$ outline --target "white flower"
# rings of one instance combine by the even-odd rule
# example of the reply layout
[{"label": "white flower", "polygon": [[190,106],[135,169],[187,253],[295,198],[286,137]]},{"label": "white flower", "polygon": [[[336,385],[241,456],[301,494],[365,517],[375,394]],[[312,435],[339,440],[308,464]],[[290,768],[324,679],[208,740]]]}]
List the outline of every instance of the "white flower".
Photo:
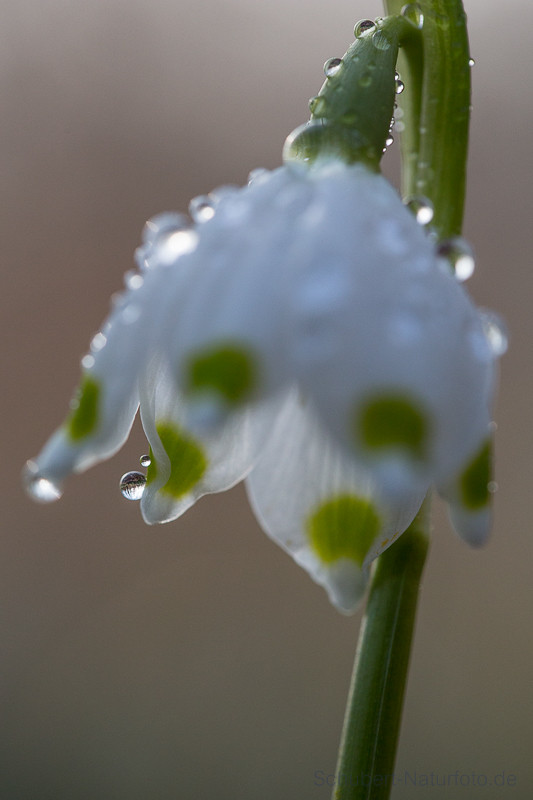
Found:
[{"label": "white flower", "polygon": [[370,562],[408,527],[432,483],[447,497],[458,533],[474,545],[485,541],[489,525],[490,412],[495,358],[483,319],[451,272],[436,256],[434,243],[384,178],[362,166],[329,161],[309,167],[291,163],[271,173],[258,172],[244,190],[226,188],[195,202],[196,225],[187,228],[180,215],[165,214],[148,223],[137,259],[141,273],[129,276],[125,290],[85,359],[80,392],[69,417],[26,470],[29,492],[43,500],[59,497],[64,478],[112,455],[126,439],[139,404],[152,459],[140,504],[147,523],[174,520],[203,494],[227,489],[245,477],[251,502],[262,527],[325,587],[333,603],[343,611],[353,611],[363,591]]}]

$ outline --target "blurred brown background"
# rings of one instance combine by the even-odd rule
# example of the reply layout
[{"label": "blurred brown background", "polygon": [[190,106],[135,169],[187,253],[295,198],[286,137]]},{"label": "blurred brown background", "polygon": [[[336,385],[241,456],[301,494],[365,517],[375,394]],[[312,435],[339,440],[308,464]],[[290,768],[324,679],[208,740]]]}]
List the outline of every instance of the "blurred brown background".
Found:
[{"label": "blurred brown background", "polygon": [[[78,376],[78,363],[132,260],[144,219],[164,209],[186,209],[189,199],[222,183],[243,183],[252,167],[278,165],[284,136],[307,117],[307,100],[322,84],[322,62],[345,51],[356,19],[381,13],[376,0],[259,4],[246,0],[30,1],[4,5],[0,35],[3,307],[3,484],[1,554],[1,741],[0,796],[3,800],[173,800],[177,798],[328,798],[329,789],[316,785],[315,771],[332,773],[360,616],[343,618],[329,606],[324,593],[258,530],[241,490],[205,499],[178,522],[156,528],[144,527],[136,504],[123,501],[116,486],[121,473],[136,467],[146,444],[140,430],[112,461],[72,481],[62,501],[50,507],[34,506],[19,486],[19,470],[61,420]],[[512,346],[504,359],[498,410],[496,519],[492,543],[481,552],[472,552],[452,535],[440,505],[436,503],[434,539],[425,578],[396,774],[471,774],[516,776],[516,786],[452,787],[446,797],[530,798],[532,785],[533,669],[530,512],[531,488],[531,259],[532,5],[521,0],[469,0],[474,100],[466,231],[477,252],[477,269],[469,287],[478,304],[498,309],[508,319]],[[438,797],[438,789],[397,785],[396,799]],[[396,176],[395,154],[386,155],[387,172]]]}]

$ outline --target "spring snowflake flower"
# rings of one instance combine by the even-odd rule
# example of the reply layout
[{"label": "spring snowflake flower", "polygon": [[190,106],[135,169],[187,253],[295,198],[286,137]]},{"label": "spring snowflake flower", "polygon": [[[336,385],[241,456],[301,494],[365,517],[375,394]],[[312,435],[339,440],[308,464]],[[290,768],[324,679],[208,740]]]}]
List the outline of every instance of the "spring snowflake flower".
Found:
[{"label": "spring snowflake flower", "polygon": [[180,214],[163,214],[147,224],[137,256],[139,272],[127,276],[126,287],[84,359],[81,385],[68,418],[25,471],[29,491],[40,500],[58,498],[65,478],[111,456],[125,442],[138,407],[150,447],[150,462],[140,506],[148,524],[173,521],[204,494],[225,490],[243,479],[259,523],[327,592],[338,609],[352,612],[362,595],[371,561],[408,527],[433,483],[447,500],[457,532],[472,545],[483,543],[489,530],[490,414],[496,356],[486,316],[476,310],[451,270],[438,256],[433,241],[384,178],[359,163],[350,166],[331,158],[309,165],[290,163],[273,172],[256,171],[245,189],[225,187],[193,202],[191,227]]}]

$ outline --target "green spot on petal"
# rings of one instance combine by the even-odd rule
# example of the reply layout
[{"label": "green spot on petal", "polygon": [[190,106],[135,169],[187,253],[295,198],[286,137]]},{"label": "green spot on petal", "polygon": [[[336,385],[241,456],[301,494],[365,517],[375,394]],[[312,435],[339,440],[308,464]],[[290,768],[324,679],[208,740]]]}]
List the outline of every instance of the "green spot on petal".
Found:
[{"label": "green spot on petal", "polygon": [[256,382],[256,366],[250,354],[239,345],[229,344],[224,344],[203,352],[191,358],[188,365],[188,388],[193,391],[212,391],[218,393],[227,403],[234,404],[244,401],[250,393]]},{"label": "green spot on petal", "polygon": [[[161,487],[160,491],[177,499],[188,493],[198,482],[204,474],[207,468],[207,459],[201,446],[189,435],[185,433],[171,423],[159,423],[156,427],[161,443],[169,458],[171,467],[170,475],[165,484]],[[155,479],[157,472],[156,462],[151,451],[152,462],[147,472],[147,484],[152,483]]]},{"label": "green spot on petal", "polygon": [[77,441],[82,439],[91,434],[96,426],[98,419],[98,411],[100,392],[100,385],[94,378],[84,375],[81,382],[75,402],[78,403],[65,423],[68,434],[73,441]]},{"label": "green spot on petal", "polygon": [[364,445],[371,450],[398,448],[406,450],[414,457],[419,459],[425,457],[428,440],[429,426],[425,415],[410,398],[401,395],[390,394],[378,396],[367,401],[358,411],[358,431]]},{"label": "green spot on petal", "polygon": [[460,486],[461,500],[464,506],[471,510],[477,510],[489,504],[490,496],[488,485],[491,478],[491,440],[487,441],[472,461],[463,472],[460,478]]},{"label": "green spot on petal", "polygon": [[321,560],[328,564],[342,558],[351,559],[361,566],[369,549],[380,530],[380,519],[373,504],[369,500],[346,493],[322,504],[310,517],[307,522],[307,528],[312,547]]}]

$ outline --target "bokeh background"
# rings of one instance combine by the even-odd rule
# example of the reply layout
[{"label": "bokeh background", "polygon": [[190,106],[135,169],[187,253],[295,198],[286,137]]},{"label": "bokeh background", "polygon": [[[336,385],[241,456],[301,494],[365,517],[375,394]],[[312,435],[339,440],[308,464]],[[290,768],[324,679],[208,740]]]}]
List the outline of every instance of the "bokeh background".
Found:
[{"label": "bokeh background", "polygon": [[[109,295],[120,287],[146,218],[164,209],[185,210],[190,198],[224,183],[242,184],[251,168],[278,166],[284,135],[307,118],[307,100],[322,84],[322,62],[345,51],[356,19],[381,13],[376,0],[347,0],[256,3],[252,0],[105,0],[28,0],[4,5],[0,33],[2,225],[2,534],[0,538],[1,696],[0,797],[5,800],[143,800],[330,797],[319,774],[332,774],[360,617],[344,618],[330,607],[323,592],[258,530],[241,489],[204,499],[183,518],[167,526],[147,528],[136,505],[119,496],[118,479],[146,449],[141,429],[112,461],[72,481],[62,501],[49,507],[32,505],[19,486],[19,470],[61,420],[78,377],[79,359],[107,312]],[[424,581],[397,768],[395,799],[436,797],[439,788],[405,785],[404,774],[467,775],[446,797],[531,797],[533,710],[531,487],[531,235],[533,8],[526,0],[469,0],[474,99],[466,229],[477,255],[477,270],[468,287],[479,304],[498,309],[508,320],[512,345],[504,358],[497,414],[497,482],[494,535],[487,549],[473,553],[451,533],[441,505],[435,504],[433,543]],[[397,176],[397,154],[386,154],[386,171]],[[472,773],[494,784],[475,788]]]}]

